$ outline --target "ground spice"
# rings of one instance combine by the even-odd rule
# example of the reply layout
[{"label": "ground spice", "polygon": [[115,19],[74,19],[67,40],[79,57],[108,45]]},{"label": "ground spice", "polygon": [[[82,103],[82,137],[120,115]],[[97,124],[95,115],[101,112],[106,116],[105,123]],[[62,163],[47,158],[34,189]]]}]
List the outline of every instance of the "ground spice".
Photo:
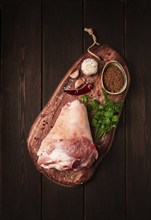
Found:
[{"label": "ground spice", "polygon": [[114,65],[110,65],[106,70],[104,73],[103,80],[104,85],[106,89],[110,92],[111,92],[115,93],[120,91],[122,88],[124,84],[124,79],[123,75],[121,71],[118,67]]}]

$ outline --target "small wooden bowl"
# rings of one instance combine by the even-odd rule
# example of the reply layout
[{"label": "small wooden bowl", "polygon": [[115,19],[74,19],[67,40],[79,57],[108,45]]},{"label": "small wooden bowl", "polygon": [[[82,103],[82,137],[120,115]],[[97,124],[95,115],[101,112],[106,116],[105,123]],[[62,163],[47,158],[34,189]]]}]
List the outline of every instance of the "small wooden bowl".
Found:
[{"label": "small wooden bowl", "polygon": [[[120,94],[126,89],[127,85],[127,76],[124,69],[123,68],[117,61],[113,60],[112,60],[108,62],[104,65],[104,66],[102,70],[101,76],[101,80],[102,86],[106,92],[112,95],[116,95]],[[117,67],[118,67],[118,68],[121,72],[121,73],[123,76],[124,80],[124,84],[122,88],[117,92],[112,92],[108,90],[107,89],[104,84],[104,74],[108,67],[110,66],[113,65]]]}]

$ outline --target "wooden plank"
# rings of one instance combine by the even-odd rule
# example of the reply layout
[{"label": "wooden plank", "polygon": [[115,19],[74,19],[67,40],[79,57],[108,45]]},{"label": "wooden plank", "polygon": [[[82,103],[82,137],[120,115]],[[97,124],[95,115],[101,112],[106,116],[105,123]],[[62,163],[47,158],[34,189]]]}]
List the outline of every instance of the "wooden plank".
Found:
[{"label": "wooden plank", "polygon": [[[1,173],[2,168],[1,159],[1,152],[2,136],[1,126],[2,122],[2,106],[1,108],[2,104],[2,100],[1,96],[2,92],[2,84],[1,80],[2,76],[1,69],[1,64],[0,66],[0,175]],[[1,195],[2,185],[2,181],[0,177],[0,218],[2,215],[2,200]],[[1,38],[1,1],[0,3],[0,40]],[[1,50],[1,41],[0,43],[0,52]],[[0,60],[2,60],[1,57],[1,51],[0,54]]]},{"label": "wooden plank", "polygon": [[[50,0],[52,1],[44,0],[43,3],[43,104],[44,106],[54,91],[56,87],[67,71],[71,65],[72,65],[82,52],[82,13],[81,0],[74,1],[60,0]],[[78,220],[83,219],[83,187],[73,188],[67,188],[56,184],[50,181],[43,177],[43,182],[42,188],[43,192],[42,203],[42,215],[43,219],[53,219],[57,220],[66,219]]]},{"label": "wooden plank", "polygon": [[[122,116],[121,114],[120,122],[117,129],[114,142],[112,146],[111,150],[108,155],[100,165],[97,170],[96,174],[91,182],[85,186],[85,208],[84,206],[86,220],[95,220],[99,219],[101,220],[108,219],[108,220],[119,219],[120,220],[125,219],[125,135],[124,110]],[[115,1],[108,0],[100,1],[95,0],[91,1],[87,0],[85,2],[85,12],[84,25],[87,27],[91,27],[95,29],[97,33],[99,43],[106,43],[114,47],[122,55],[123,49],[123,6],[122,1],[117,0]],[[86,34],[85,49],[91,43]]]},{"label": "wooden plank", "polygon": [[30,159],[26,147],[26,140],[31,124],[40,110],[41,104],[41,82],[41,30],[40,26],[41,22],[40,16],[41,14],[40,1],[31,1],[17,2],[8,1],[2,3],[2,132],[1,159],[2,168],[1,172],[2,192],[1,196],[2,200],[2,219],[6,220],[15,219],[25,220],[26,219],[35,219],[37,220],[41,218],[41,175],[37,172]]},{"label": "wooden plank", "polygon": [[128,97],[126,111],[127,132],[126,143],[127,158],[126,162],[127,178],[126,186],[127,192],[127,199],[126,203],[127,211],[126,215],[128,220],[132,220],[135,219],[140,220],[144,219],[147,220],[151,219],[151,140],[150,136],[151,124],[151,99],[150,101],[151,93],[151,79],[150,75],[151,71],[151,64],[150,60],[151,54],[150,42],[151,36],[151,12],[151,1],[126,1],[126,8],[125,12],[126,20],[126,58],[130,66],[131,70],[132,83],[129,96]]}]

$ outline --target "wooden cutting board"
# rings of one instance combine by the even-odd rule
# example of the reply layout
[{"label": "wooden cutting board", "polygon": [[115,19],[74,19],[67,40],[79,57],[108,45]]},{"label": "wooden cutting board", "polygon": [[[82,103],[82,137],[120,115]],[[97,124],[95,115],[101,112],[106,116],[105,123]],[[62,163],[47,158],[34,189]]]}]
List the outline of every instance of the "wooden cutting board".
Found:
[{"label": "wooden cutting board", "polygon": [[[99,156],[95,163],[89,168],[84,168],[80,170],[76,171],[73,170],[69,171],[59,171],[55,169],[45,169],[37,165],[37,152],[40,146],[42,141],[46,136],[50,130],[53,126],[62,108],[66,103],[75,99],[79,99],[79,96],[70,95],[64,92],[64,88],[68,87],[73,88],[75,82],[70,78],[70,74],[74,72],[76,69],[80,69],[81,64],[85,58],[95,58],[87,52],[78,59],[65,75],[61,81],[50,99],[38,116],[35,121],[31,128],[27,141],[28,150],[32,160],[39,171],[51,180],[59,184],[67,186],[76,186],[84,183],[91,179],[96,169],[102,160],[107,154],[111,148],[115,133],[116,127],[106,135],[101,143],[101,147],[96,146],[99,154]],[[107,95],[113,101],[125,100],[129,86],[130,82],[130,77],[128,69],[124,61],[120,55],[113,49],[107,45],[99,45],[92,49],[92,52],[96,54],[97,56],[101,57],[101,61],[96,61],[99,63],[98,72],[96,75],[89,77],[83,75],[82,77],[86,80],[89,80],[90,83],[93,83],[93,89],[87,94],[95,98],[99,98],[104,95],[100,92],[102,88],[101,79],[102,70],[105,64],[110,61],[114,60],[118,62],[124,69],[127,76],[127,86],[123,93],[119,95]]]}]

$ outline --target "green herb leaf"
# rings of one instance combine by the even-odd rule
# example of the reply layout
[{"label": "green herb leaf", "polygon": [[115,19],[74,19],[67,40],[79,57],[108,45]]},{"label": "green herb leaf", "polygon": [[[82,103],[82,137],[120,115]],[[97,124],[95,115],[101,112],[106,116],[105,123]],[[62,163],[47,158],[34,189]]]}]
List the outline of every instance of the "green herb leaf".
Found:
[{"label": "green herb leaf", "polygon": [[87,103],[89,97],[87,95],[83,95],[81,96],[80,97],[81,101],[85,104]]},{"label": "green herb leaf", "polygon": [[98,100],[91,97],[87,95],[84,95],[80,97],[81,101],[86,105],[88,112],[91,126],[94,128],[95,132],[95,141],[99,140],[97,139],[102,139],[110,130],[116,127],[119,120],[118,114],[121,110],[123,106],[124,102],[122,101],[117,102],[115,103],[110,100],[107,95],[106,91],[103,88],[102,90],[104,97],[104,102],[103,104],[98,101]]}]

